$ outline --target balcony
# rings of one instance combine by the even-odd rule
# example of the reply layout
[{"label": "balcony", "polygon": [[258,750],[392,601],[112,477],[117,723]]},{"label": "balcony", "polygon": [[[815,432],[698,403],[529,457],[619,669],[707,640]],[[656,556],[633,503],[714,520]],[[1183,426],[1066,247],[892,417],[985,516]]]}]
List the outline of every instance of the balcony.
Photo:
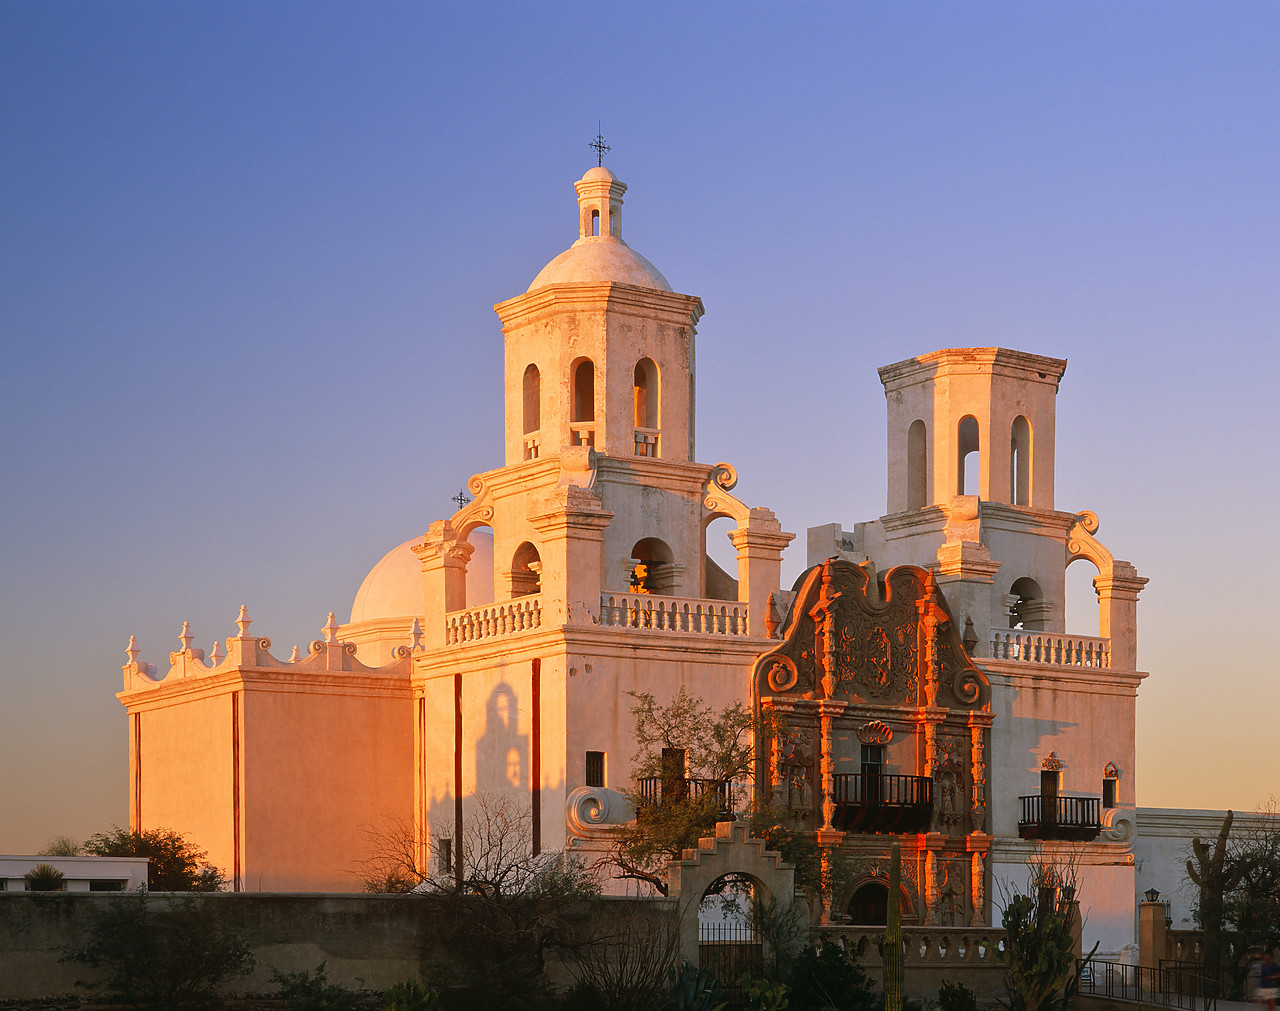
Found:
[{"label": "balcony", "polygon": [[916,833],[929,831],[933,809],[932,779],[928,777],[865,773],[834,775],[835,827],[843,831],[861,833]]},{"label": "balcony", "polygon": [[1026,839],[1088,841],[1097,837],[1100,832],[1101,799],[1097,797],[1058,797],[1037,795],[1020,797],[1022,812],[1018,826],[1019,837]]},{"label": "balcony", "polygon": [[992,659],[1017,661],[1030,664],[1107,668],[1111,667],[1109,638],[1041,632],[1018,629],[991,628],[989,640],[989,655]]},{"label": "balcony", "polygon": [[713,793],[719,800],[719,810],[725,813],[733,813],[733,781],[690,778],[674,778],[659,776],[639,778],[640,806],[657,805],[687,800],[699,800]]}]

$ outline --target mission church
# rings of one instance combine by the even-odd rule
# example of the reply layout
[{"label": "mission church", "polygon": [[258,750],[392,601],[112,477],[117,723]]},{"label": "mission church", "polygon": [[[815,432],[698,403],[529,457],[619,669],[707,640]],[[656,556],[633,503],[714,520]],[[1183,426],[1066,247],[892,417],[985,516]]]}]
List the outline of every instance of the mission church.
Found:
[{"label": "mission church", "polygon": [[[823,896],[823,917],[856,921],[883,902],[890,841],[902,844],[904,920],[957,926],[990,924],[1001,881],[1026,882],[1026,861],[1043,848],[1075,860],[1088,914],[1085,943],[1114,958],[1135,940],[1135,729],[1138,596],[1146,580],[1099,542],[1096,515],[1057,509],[1054,498],[1055,403],[1066,361],[1000,348],[943,349],[880,368],[888,409],[887,515],[846,530],[834,523],[807,531],[808,569],[792,587],[780,586],[783,551],[794,538],[767,507],[740,501],[732,464],[697,462],[694,425],[696,328],[704,308],[623,241],[623,182],[596,166],[575,183],[579,238],[538,273],[526,291],[495,306],[504,333],[505,463],[469,479],[470,501],[385,555],[359,587],[346,625],[333,616],[306,652],[278,658],[242,606],[235,636],[198,650],[188,624],[162,673],[130,642],[119,698],[128,711],[131,828],[178,827],[226,869],[234,890],[354,891],[370,825],[409,825],[420,865],[447,870],[458,831],[484,796],[509,797],[530,810],[534,850],[575,849],[589,858],[607,853],[616,827],[634,818],[632,691],[668,701],[683,687],[718,710],[735,700],[772,716],[781,732],[758,756],[755,792],[800,810],[821,845],[842,848],[857,874],[842,894]],[[1066,567],[1077,560],[1096,569],[1099,636],[1071,635],[1065,627]],[[728,518],[737,571],[725,571],[707,556],[708,524]],[[673,788],[667,775],[648,787],[654,804]]]}]

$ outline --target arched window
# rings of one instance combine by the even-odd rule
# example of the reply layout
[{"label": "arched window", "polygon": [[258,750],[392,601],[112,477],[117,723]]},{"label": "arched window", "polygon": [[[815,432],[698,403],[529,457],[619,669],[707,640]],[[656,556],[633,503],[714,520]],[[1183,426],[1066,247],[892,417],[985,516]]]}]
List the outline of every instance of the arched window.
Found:
[{"label": "arched window", "polygon": [[958,467],[958,481],[957,494],[980,494],[979,484],[980,472],[979,461],[980,434],[978,420],[970,414],[960,420],[957,431]]},{"label": "arched window", "polygon": [[1030,505],[1031,430],[1027,419],[1020,415],[1013,421],[1011,433],[1010,476],[1011,481],[1010,502],[1015,505]]},{"label": "arched window", "polygon": [[582,358],[573,363],[571,374],[571,444],[594,446],[595,411],[594,376],[594,364],[590,359]]},{"label": "arched window", "polygon": [[925,421],[916,419],[909,428],[907,439],[907,509],[918,509],[927,505],[927,435]]},{"label": "arched window", "polygon": [[537,435],[540,429],[540,373],[536,365],[530,364],[525,370],[523,378],[523,432],[525,436],[523,459],[536,459],[539,455],[539,439]]},{"label": "arched window", "polygon": [[674,563],[674,557],[670,547],[662,539],[649,537],[638,541],[632,549],[631,558],[635,564],[631,570],[630,588],[632,592],[671,594],[678,588],[678,570]]},{"label": "arched window", "polygon": [[540,583],[541,566],[539,553],[536,547],[529,542],[522,542],[514,553],[510,575],[511,598],[539,593],[541,588]]},{"label": "arched window", "polygon": [[659,379],[656,364],[646,356],[638,362],[634,371],[634,403],[635,455],[657,457],[659,448],[659,426],[658,422],[659,400]]},{"label": "arched window", "polygon": [[600,235],[600,214],[598,209],[592,209],[591,216],[592,236],[597,237]]}]

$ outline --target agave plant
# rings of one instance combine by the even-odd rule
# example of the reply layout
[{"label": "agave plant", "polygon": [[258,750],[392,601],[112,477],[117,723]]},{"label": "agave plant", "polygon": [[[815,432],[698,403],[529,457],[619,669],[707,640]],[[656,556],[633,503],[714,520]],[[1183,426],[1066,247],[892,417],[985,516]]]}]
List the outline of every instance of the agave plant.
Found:
[{"label": "agave plant", "polygon": [[722,1011],[728,1004],[718,986],[714,972],[708,967],[696,967],[685,961],[678,971],[673,973],[667,1001],[663,1007],[669,1011]]},{"label": "agave plant", "polygon": [[63,872],[49,864],[41,863],[23,876],[28,891],[60,891],[64,889],[65,885]]}]

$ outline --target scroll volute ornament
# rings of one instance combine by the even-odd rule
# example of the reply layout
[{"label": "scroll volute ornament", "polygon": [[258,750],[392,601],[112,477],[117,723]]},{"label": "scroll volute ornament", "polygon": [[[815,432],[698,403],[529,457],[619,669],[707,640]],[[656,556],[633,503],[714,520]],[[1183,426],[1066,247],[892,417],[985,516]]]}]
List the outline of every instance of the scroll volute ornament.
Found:
[{"label": "scroll volute ornament", "polygon": [[844,560],[829,559],[802,576],[783,641],[759,657],[752,673],[759,696],[793,696],[898,706],[924,705],[984,710],[990,698],[989,682],[965,653],[958,630],[941,591],[926,570],[912,566],[898,566],[885,572],[883,592],[875,582],[874,571]]}]

